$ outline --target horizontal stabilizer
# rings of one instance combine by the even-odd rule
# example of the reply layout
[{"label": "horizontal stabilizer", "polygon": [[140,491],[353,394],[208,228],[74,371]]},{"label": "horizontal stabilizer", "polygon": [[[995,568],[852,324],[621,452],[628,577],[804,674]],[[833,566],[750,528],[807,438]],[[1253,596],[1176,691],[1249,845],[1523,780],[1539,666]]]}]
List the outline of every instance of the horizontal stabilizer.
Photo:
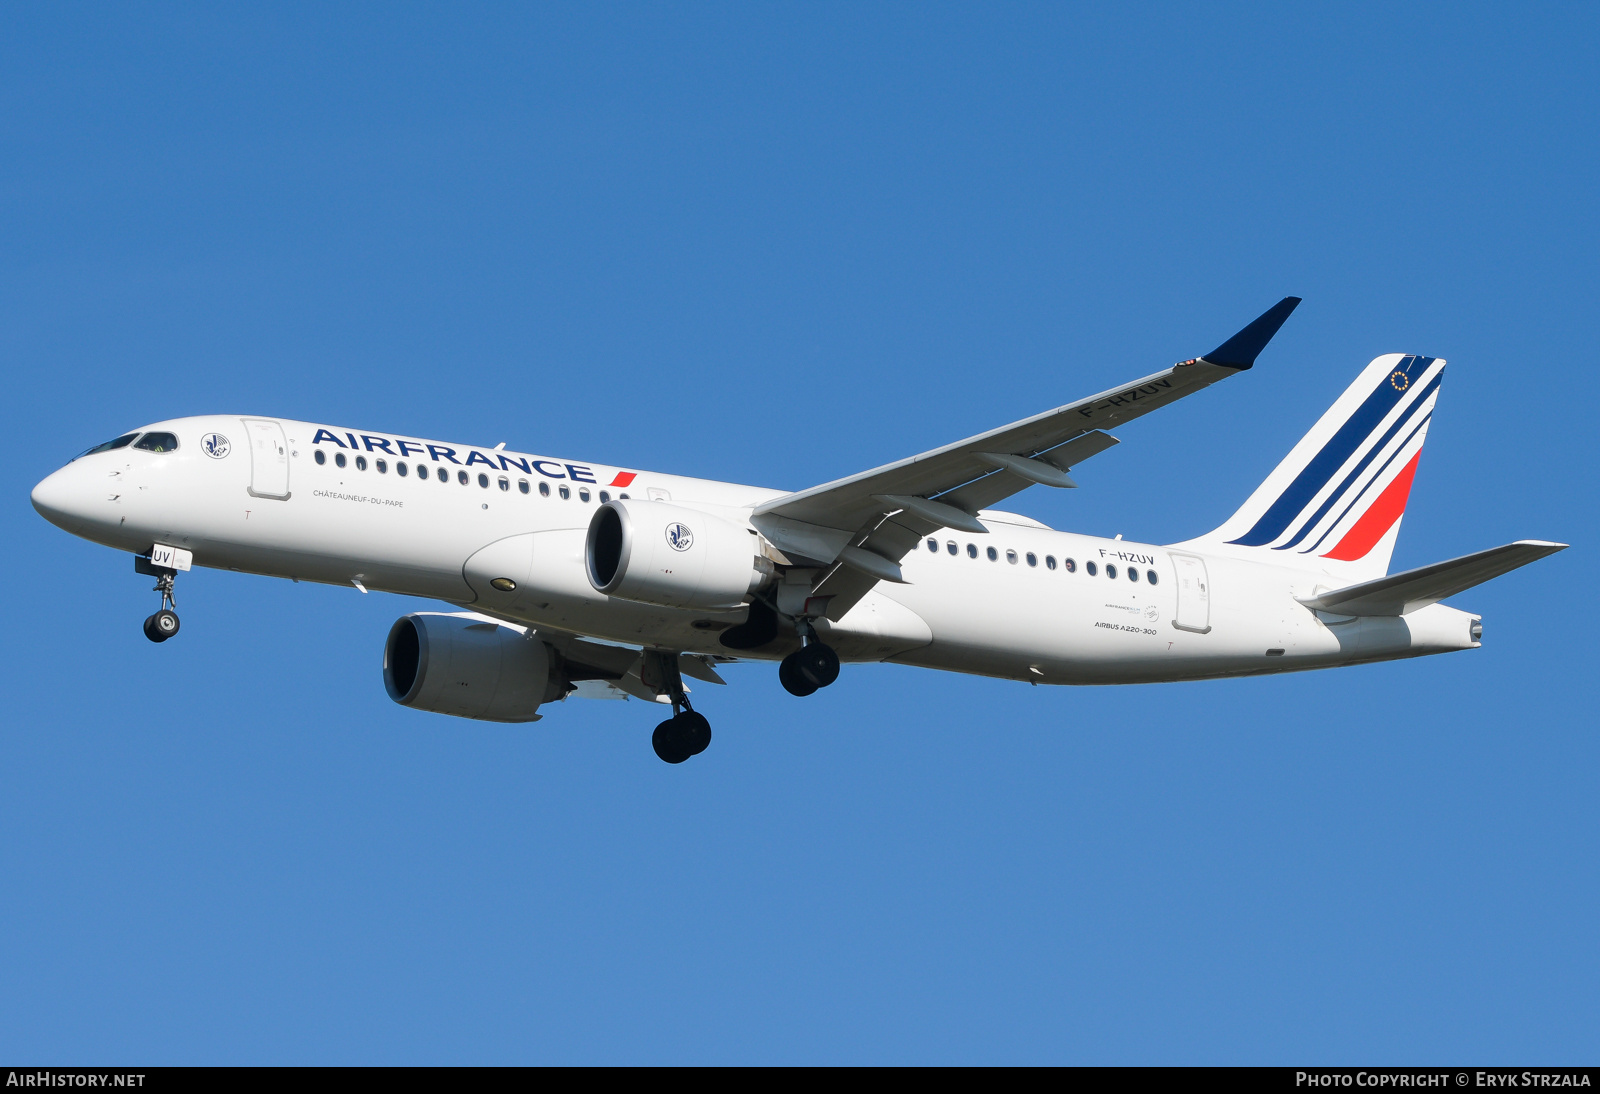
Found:
[{"label": "horizontal stabilizer", "polygon": [[1401,616],[1439,601],[1566,548],[1566,544],[1541,541],[1518,541],[1513,543],[1347,587],[1299,601],[1308,607],[1337,614],[1355,616]]}]

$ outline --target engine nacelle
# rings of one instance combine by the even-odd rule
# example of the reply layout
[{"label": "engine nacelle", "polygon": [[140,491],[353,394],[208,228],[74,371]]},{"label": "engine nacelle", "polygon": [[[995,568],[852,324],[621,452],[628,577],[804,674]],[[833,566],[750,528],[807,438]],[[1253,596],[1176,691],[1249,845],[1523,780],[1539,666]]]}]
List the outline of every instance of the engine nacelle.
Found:
[{"label": "engine nacelle", "polygon": [[383,675],[388,696],[401,705],[448,715],[501,722],[534,721],[541,703],[563,695],[561,682],[551,676],[555,659],[545,642],[521,628],[468,614],[414,613],[401,617],[392,627],[385,645]]},{"label": "engine nacelle", "polygon": [[619,499],[600,505],[590,522],[585,547],[587,577],[596,591],[623,599],[670,607],[711,610],[735,608],[774,571],[771,562],[758,556],[757,537],[749,530],[715,516],[663,502]]}]

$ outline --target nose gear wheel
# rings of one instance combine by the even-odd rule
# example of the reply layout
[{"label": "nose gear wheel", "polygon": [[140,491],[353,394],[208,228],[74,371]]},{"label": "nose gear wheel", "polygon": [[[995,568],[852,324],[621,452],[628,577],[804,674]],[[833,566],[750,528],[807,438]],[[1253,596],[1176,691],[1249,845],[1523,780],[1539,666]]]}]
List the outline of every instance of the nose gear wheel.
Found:
[{"label": "nose gear wheel", "polygon": [[143,628],[146,637],[152,642],[161,643],[175,636],[181,627],[175,609],[175,597],[174,590],[176,570],[153,566],[145,556],[135,556],[134,560],[136,573],[157,577],[157,583],[152,590],[161,593],[163,607],[144,621]]},{"label": "nose gear wheel", "polygon": [[160,643],[176,635],[180,625],[178,617],[175,612],[164,608],[146,619],[143,626],[145,635],[153,642]]}]

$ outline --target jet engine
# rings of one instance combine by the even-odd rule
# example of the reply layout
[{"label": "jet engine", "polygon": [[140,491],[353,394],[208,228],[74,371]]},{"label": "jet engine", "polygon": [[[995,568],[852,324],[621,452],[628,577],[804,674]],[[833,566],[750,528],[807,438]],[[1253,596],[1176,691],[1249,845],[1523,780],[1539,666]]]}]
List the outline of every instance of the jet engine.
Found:
[{"label": "jet engine", "polygon": [[715,516],[663,502],[618,499],[599,506],[588,527],[584,556],[589,581],[597,591],[622,599],[670,607],[708,610],[738,608],[746,595],[770,578],[774,569],[770,561],[758,555],[757,538],[752,531]]},{"label": "jet engine", "polygon": [[566,689],[552,671],[560,662],[543,640],[521,628],[469,614],[415,613],[401,617],[391,628],[385,645],[383,675],[388,696],[401,705],[447,715],[501,722],[535,721],[540,703],[560,698]]}]

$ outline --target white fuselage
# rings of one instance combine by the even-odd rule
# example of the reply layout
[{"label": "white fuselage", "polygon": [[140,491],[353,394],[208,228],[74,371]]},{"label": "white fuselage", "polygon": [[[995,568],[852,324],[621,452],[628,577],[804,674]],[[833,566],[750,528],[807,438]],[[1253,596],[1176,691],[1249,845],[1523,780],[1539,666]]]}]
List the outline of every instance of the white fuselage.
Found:
[{"label": "white fuselage", "polygon": [[[195,565],[429,597],[514,622],[646,647],[727,655],[717,635],[745,615],[664,608],[608,597],[592,587],[582,561],[586,532],[601,495],[669,501],[746,526],[752,507],[786,493],[775,490],[272,419],[215,416],[179,419],[146,427],[179,436],[177,451],[156,454],[127,447],[80,457],[39,484],[34,503],[52,521],[83,538],[141,555],[160,543],[190,550]],[[878,660],[1042,683],[1130,683],[1280,672],[1473,648],[1472,615],[1436,604],[1401,617],[1340,619],[1310,610],[1296,600],[1341,583],[1311,570],[1278,567],[1244,559],[1058,532],[1016,516],[984,516],[988,535],[941,530],[901,561],[906,584],[881,583],[838,621],[818,627],[845,660]],[[279,465],[253,443],[248,421],[277,422],[287,445]],[[225,456],[208,455],[200,439],[215,433],[232,439]],[[514,578],[515,590],[503,593],[488,583],[497,576]]]}]

